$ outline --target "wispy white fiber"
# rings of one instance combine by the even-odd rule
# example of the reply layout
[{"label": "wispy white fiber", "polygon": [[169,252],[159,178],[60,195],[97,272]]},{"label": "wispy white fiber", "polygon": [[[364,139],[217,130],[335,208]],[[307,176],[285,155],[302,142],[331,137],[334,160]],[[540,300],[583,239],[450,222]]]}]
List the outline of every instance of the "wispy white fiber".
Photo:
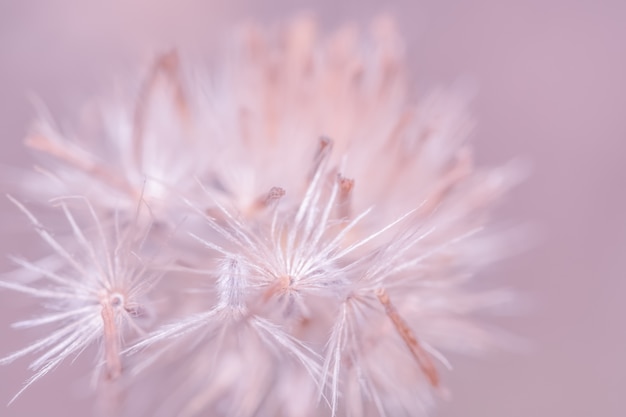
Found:
[{"label": "wispy white fiber", "polygon": [[[471,291],[471,281],[481,266],[501,256],[503,240],[491,237],[488,213],[510,185],[515,171],[475,167],[468,137],[473,125],[464,95],[440,90],[416,99],[412,91],[403,42],[391,18],[377,18],[366,32],[351,24],[324,35],[313,18],[302,15],[278,27],[266,28],[251,23],[240,28],[211,72],[191,74],[174,51],[160,55],[149,68],[142,83],[102,102],[88,124],[71,131],[57,127],[48,116],[34,126],[25,142],[41,161],[36,171],[25,176],[11,200],[46,248],[39,259],[12,255],[14,269],[0,276],[0,288],[36,302],[35,314],[12,325],[15,329],[33,328],[40,332],[39,340],[0,359],[1,366],[28,356],[33,374],[25,389],[71,357],[93,355],[95,390],[103,414],[124,416],[309,417],[420,417],[428,414],[439,398],[447,398],[448,352],[476,353],[506,345],[508,338],[473,319],[473,313],[503,311],[513,301],[510,290]],[[62,222],[47,221],[51,214],[64,218]]]}]

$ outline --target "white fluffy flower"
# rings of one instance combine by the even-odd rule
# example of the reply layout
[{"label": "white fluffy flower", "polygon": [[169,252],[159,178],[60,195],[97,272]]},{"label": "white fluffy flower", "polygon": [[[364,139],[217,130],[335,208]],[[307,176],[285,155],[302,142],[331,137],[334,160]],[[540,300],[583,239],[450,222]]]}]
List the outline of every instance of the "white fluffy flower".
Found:
[{"label": "white fluffy flower", "polygon": [[[145,241],[164,245],[178,261],[167,268],[169,288],[158,295],[176,300],[155,313],[161,325],[125,350],[138,364],[126,389],[137,393],[127,405],[129,415],[178,416],[421,416],[432,406],[434,393],[445,393],[440,367],[448,365],[442,351],[483,351],[498,341],[466,315],[508,300],[501,291],[472,294],[466,287],[478,266],[494,256],[494,248],[484,245],[484,228],[489,208],[507,186],[507,171],[475,169],[467,139],[471,126],[461,98],[437,92],[414,105],[407,80],[403,45],[389,19],[378,19],[365,39],[356,27],[346,26],[328,37],[319,38],[314,20],[303,17],[276,31],[247,26],[207,81],[185,82],[173,54],[159,58],[133,105],[105,109],[101,133],[78,146],[45,124],[27,143],[56,160],[44,169],[49,179],[29,179],[26,189],[39,196],[85,195],[97,211],[128,218],[141,198],[162,230],[145,234]],[[98,280],[58,277],[32,263],[22,265],[63,287],[63,294],[78,290],[90,294],[90,335],[77,334],[75,345],[60,339],[72,329],[65,327],[39,343],[54,353],[45,353],[36,365],[56,362],[100,336],[107,340],[105,311],[113,310],[115,288],[106,280],[119,274],[104,269]],[[119,345],[104,343],[108,374],[119,373]],[[40,232],[69,267],[82,268],[50,235]],[[133,276],[120,299],[130,301],[130,288],[145,288],[144,273]],[[66,210],[79,248],[99,252],[86,240]],[[6,288],[43,296],[51,290],[4,282]],[[83,321],[86,304],[60,314]],[[113,252],[126,260],[132,256],[117,249]],[[97,253],[86,260],[100,266]],[[109,290],[105,303],[97,294]],[[32,352],[26,348],[8,359]]]},{"label": "white fluffy flower", "polygon": [[147,310],[145,297],[163,273],[150,271],[146,262],[141,260],[141,251],[148,229],[132,226],[120,229],[118,224],[106,229],[88,202],[80,198],[79,207],[91,216],[92,224],[83,231],[64,200],[59,203],[72,233],[71,239],[63,239],[68,243],[64,244],[18,201],[9,197],[14,204],[26,215],[37,232],[58,260],[55,268],[47,268],[38,263],[14,257],[13,261],[38,278],[31,281],[0,281],[0,287],[26,294],[40,300],[46,311],[35,318],[25,320],[14,324],[15,328],[48,327],[52,329],[49,334],[32,344],[0,360],[0,364],[8,364],[21,357],[39,352],[40,356],[30,364],[30,369],[35,372],[15,398],[29,386],[55,368],[67,358],[79,354],[92,345],[97,345],[99,350],[96,370],[108,381],[116,380],[122,373],[122,362],[121,353],[124,337],[146,333],[140,327],[140,318]]}]

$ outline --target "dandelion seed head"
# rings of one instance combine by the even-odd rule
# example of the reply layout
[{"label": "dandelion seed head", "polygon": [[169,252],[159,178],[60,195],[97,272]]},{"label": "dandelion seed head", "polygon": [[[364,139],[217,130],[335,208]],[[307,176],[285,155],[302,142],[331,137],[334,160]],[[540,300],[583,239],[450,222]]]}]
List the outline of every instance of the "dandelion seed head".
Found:
[{"label": "dandelion seed head", "polygon": [[[11,200],[22,211],[35,227],[37,232],[58,259],[55,269],[47,269],[35,262],[14,258],[19,266],[33,274],[34,279],[22,283],[17,280],[0,281],[0,287],[31,296],[41,301],[46,311],[37,317],[16,323],[15,327],[51,329],[48,335],[43,337],[33,344],[1,359],[0,363],[8,363],[27,355],[39,352],[39,356],[29,366],[35,373],[14,399],[32,384],[73,355],[78,355],[91,346],[98,346],[101,350],[98,369],[103,366],[107,378],[114,379],[121,375],[122,364],[120,344],[123,338],[143,331],[136,319],[141,306],[140,298],[148,291],[154,278],[149,277],[145,268],[131,253],[138,237],[143,231],[122,230],[106,230],[88,202],[84,200],[95,230],[82,226],[65,203],[60,205],[69,226],[69,230],[74,240],[57,238],[42,225],[33,213],[11,196]],[[141,276],[141,280],[136,279],[137,274]]]},{"label": "dandelion seed head", "polygon": [[[510,301],[510,293],[500,290],[473,292],[469,284],[479,267],[499,256],[487,229],[490,209],[509,186],[510,171],[476,167],[468,139],[473,123],[466,113],[467,96],[440,90],[414,101],[403,42],[392,20],[380,17],[366,32],[351,24],[324,36],[311,16],[302,16],[279,28],[267,29],[251,24],[242,28],[213,72],[190,80],[175,52],[158,55],[133,97],[104,107],[95,133],[80,139],[43,122],[26,143],[48,159],[39,177],[26,180],[23,190],[41,202],[53,196],[67,217],[69,240],[53,237],[27,209],[17,204],[61,263],[18,261],[21,267],[41,276],[32,282],[0,282],[2,287],[45,299],[60,299],[51,315],[25,322],[25,327],[56,323],[54,334],[2,361],[44,351],[34,364],[38,378],[69,356],[93,344],[100,346],[101,379],[126,390],[119,413],[158,416],[425,416],[446,390],[447,352],[481,353],[499,345],[499,334],[472,320],[470,315]],[[80,195],[85,204],[75,217],[63,195]],[[144,330],[139,319],[149,310],[154,326]],[[143,262],[162,250],[168,262]],[[80,226],[86,217],[96,224],[88,232]]]}]

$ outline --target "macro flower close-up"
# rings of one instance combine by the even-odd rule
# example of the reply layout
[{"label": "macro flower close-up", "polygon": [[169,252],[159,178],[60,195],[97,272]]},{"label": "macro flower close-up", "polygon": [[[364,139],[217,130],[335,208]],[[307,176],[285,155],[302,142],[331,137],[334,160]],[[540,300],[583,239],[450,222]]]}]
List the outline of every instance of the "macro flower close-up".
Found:
[{"label": "macro flower close-up", "polygon": [[[42,298],[85,298],[86,305],[56,305],[51,315],[19,324],[25,326],[62,322],[63,328],[3,360],[9,362],[36,351],[50,349],[30,367],[37,372],[26,387],[70,356],[92,344],[101,344],[103,360],[95,364],[106,380],[123,378],[128,390],[141,390],[142,372],[132,367],[195,369],[193,373],[171,373],[172,395],[150,415],[308,415],[424,415],[432,405],[432,394],[446,393],[439,371],[449,363],[440,349],[466,351],[490,349],[502,342],[465,316],[508,299],[503,291],[475,293],[463,288],[483,259],[478,253],[491,251],[484,227],[490,205],[499,198],[510,177],[508,170],[475,169],[467,137],[471,128],[462,98],[440,92],[415,104],[409,99],[403,43],[389,17],[376,19],[367,33],[348,25],[326,36],[319,34],[314,18],[302,16],[273,31],[252,25],[242,28],[226,61],[204,80],[185,80],[175,52],[158,57],[128,106],[102,109],[101,131],[72,139],[47,124],[37,124],[25,144],[47,157],[35,175],[26,176],[22,190],[42,205],[80,195],[86,208],[76,210],[95,219],[102,248],[93,248],[64,202],[61,206],[73,231],[75,243],[89,253],[85,265],[79,264],[78,255],[64,248],[24,206],[13,200],[55,252],[60,269],[72,267],[77,276],[70,278],[35,262],[16,261],[36,279],[25,283],[10,279],[1,283],[5,288]],[[205,297],[188,301],[185,309],[159,311],[157,300],[149,309],[154,316],[153,330],[129,346],[121,346],[124,320],[131,322],[138,290],[154,290],[153,298],[168,297],[167,291],[204,291]],[[171,264],[148,263],[140,269],[119,265],[125,258],[143,260],[142,251],[107,243],[109,229],[145,227],[146,218],[161,230],[147,231],[141,240],[170,252]],[[168,286],[155,289],[143,269],[161,269]],[[291,390],[278,388],[297,386],[303,398],[294,406]],[[184,352],[184,360],[169,357],[170,348]],[[62,288],[43,286],[38,279],[48,279]],[[197,275],[183,282],[176,272]],[[187,317],[192,303],[199,312]]]},{"label": "macro flower close-up", "polygon": [[[330,25],[316,13],[298,11],[276,19],[241,18],[222,24],[216,10],[211,40],[201,58],[189,49],[198,39],[139,47],[139,30],[118,34],[122,51],[139,48],[145,57],[134,71],[118,71],[114,82],[98,80],[98,91],[62,112],[44,97],[31,99],[31,121],[23,136],[26,163],[3,160],[3,190],[6,194],[4,251],[7,261],[0,272],[0,300],[7,300],[0,347],[1,393],[8,395],[8,416],[21,415],[44,389],[76,411],[69,414],[50,407],[49,415],[271,417],[416,417],[445,415],[453,410],[457,395],[471,395],[471,381],[486,382],[492,360],[531,362],[542,341],[520,324],[544,294],[519,282],[507,263],[532,259],[534,247],[545,246],[543,226],[507,204],[534,174],[535,155],[500,138],[510,152],[490,153],[481,149],[473,103],[481,92],[470,76],[444,87],[426,87],[415,69],[410,27],[399,13],[374,13],[366,19],[344,18]],[[498,377],[512,385],[523,372]],[[90,41],[114,44],[104,33]],[[530,283],[543,276],[529,266]],[[185,24],[171,32],[186,34]]]}]

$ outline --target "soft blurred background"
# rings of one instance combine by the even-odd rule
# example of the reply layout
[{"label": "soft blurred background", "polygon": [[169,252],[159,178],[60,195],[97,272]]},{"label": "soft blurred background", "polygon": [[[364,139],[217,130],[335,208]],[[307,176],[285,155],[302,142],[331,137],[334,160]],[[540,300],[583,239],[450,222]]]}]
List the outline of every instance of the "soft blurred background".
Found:
[{"label": "soft blurred background", "polygon": [[[626,2],[622,0],[529,0],[525,1],[481,0],[461,1],[409,0],[382,2],[368,0],[320,1],[188,0],[170,1],[0,0],[0,165],[24,165],[29,160],[20,143],[35,113],[29,95],[41,97],[59,121],[72,121],[84,100],[104,92],[119,79],[136,74],[156,52],[176,46],[184,57],[196,62],[208,59],[233,24],[247,17],[273,23],[303,9],[314,11],[327,29],[347,20],[363,22],[383,11],[395,15],[408,41],[410,61],[419,92],[465,79],[478,86],[471,110],[478,123],[474,138],[479,161],[493,165],[520,156],[532,163],[532,175],[510,195],[497,217],[531,225],[538,233],[531,249],[486,271],[484,276],[519,290],[533,305],[523,316],[501,320],[510,331],[532,342],[532,349],[525,353],[503,353],[478,359],[451,356],[455,371],[444,377],[453,394],[453,401],[441,403],[436,416],[527,417],[552,417],[625,416],[626,383]],[[80,365],[66,366],[36,384],[10,408],[3,407],[28,376],[24,360],[12,366],[0,368],[0,416],[90,416],[91,404],[79,398],[86,380]],[[9,323],[24,316],[27,306],[11,294],[0,292],[0,354],[6,354],[32,340],[32,334],[10,330]],[[0,236],[0,252],[16,251],[14,231],[5,229]],[[15,212],[0,198],[0,217]],[[1,259],[0,270],[7,270],[7,262]],[[12,179],[3,171],[2,183]]]}]

